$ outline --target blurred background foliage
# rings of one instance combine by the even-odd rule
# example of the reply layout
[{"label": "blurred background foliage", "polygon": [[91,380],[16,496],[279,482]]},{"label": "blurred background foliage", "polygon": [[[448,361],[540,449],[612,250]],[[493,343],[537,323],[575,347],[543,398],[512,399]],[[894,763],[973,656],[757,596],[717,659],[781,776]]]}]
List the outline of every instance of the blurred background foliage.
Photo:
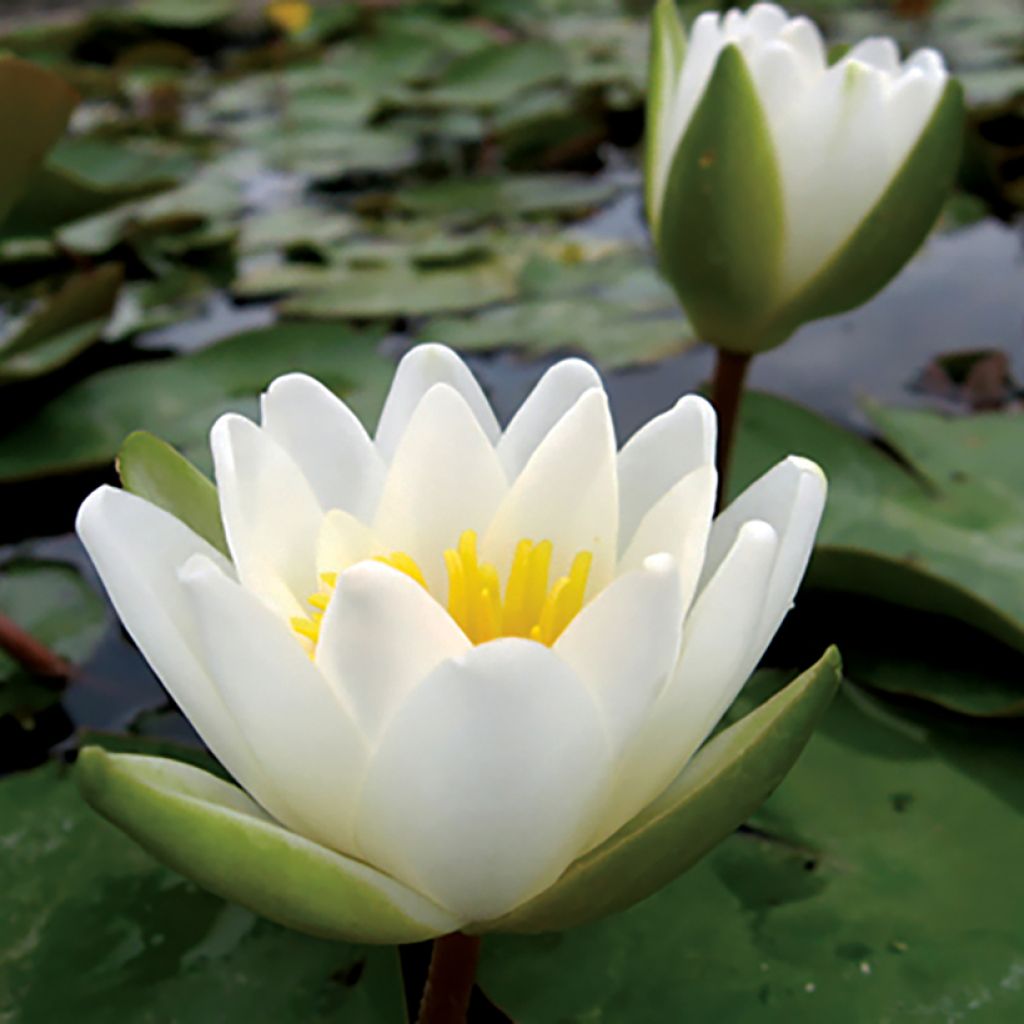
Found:
[{"label": "blurred background foliage", "polygon": [[[160,868],[81,805],[63,764],[83,739],[204,761],[206,754],[116,625],[71,530],[78,501],[99,482],[115,479],[114,459],[127,433],[144,428],[168,440],[206,471],[208,426],[226,409],[255,414],[257,393],[276,375],[296,368],[318,376],[372,422],[397,355],[414,342],[441,340],[467,353],[505,416],[555,356],[578,352],[606,372],[621,436],[704,381],[711,364],[655,270],[642,218],[639,161],[646,68],[646,0],[439,0],[257,5],[236,0],[139,0],[110,7],[4,3],[0,18],[0,126],[5,154],[0,194],[0,610],[52,650],[56,662],[31,669],[0,653],[0,1020],[12,1024],[125,1021],[401,1021],[422,970],[422,952],[343,948],[296,936],[220,902]],[[873,32],[941,49],[964,82],[970,107],[959,185],[934,236],[896,284],[861,310],[804,328],[791,343],[759,360],[746,408],[732,491],[791,450],[819,459],[831,476],[832,496],[805,592],[744,700],[769,692],[836,640],[846,656],[846,685],[800,764],[754,820],[678,883],[626,914],[566,935],[489,942],[474,1019],[524,1021],[1018,1021],[1024,1017],[1024,893],[1018,879],[1024,842],[1024,421],[1020,414],[1024,321],[1020,208],[1024,205],[1024,13],[1019,0],[806,0],[798,9],[817,18],[837,47]]]}]

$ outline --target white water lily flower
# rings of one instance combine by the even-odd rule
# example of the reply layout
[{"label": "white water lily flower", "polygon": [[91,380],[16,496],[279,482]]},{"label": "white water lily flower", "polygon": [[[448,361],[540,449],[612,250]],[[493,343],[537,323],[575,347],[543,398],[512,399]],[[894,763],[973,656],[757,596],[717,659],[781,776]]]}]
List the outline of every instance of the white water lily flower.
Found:
[{"label": "white water lily flower", "polygon": [[941,55],[921,48],[902,62],[895,42],[882,36],[863,40],[830,66],[818,28],[804,16],[791,18],[777,5],[758,2],[747,11],[700,14],[685,37],[673,0],[659,0],[653,22],[647,158],[647,208],[664,267],[703,336],[724,348],[754,352],[780,342],[798,323],[857,305],[883,286],[918,247],[938,213],[954,174],[962,129],[960,88],[950,81]]},{"label": "white water lily flower", "polygon": [[[429,345],[413,349],[399,367],[373,439],[341,401],[309,376],[278,378],[263,396],[261,426],[231,413],[213,426],[212,448],[229,559],[170,513],[127,491],[102,486],[82,505],[77,528],[128,631],[205,742],[251,797],[191,768],[147,758],[132,758],[146,786],[176,788],[177,810],[146,809],[135,829],[152,848],[157,828],[179,844],[167,860],[187,871],[189,858],[228,858],[219,870],[193,869],[199,879],[228,890],[248,863],[222,850],[225,841],[172,814],[217,812],[224,829],[244,822],[263,837],[246,841],[244,855],[272,839],[360,880],[362,900],[395,906],[430,934],[492,922],[550,888],[571,864],[632,820],[676,779],[734,699],[786,614],[805,570],[826,492],[819,467],[794,456],[774,467],[713,522],[715,417],[707,401],[691,395],[647,424],[619,452],[601,379],[587,363],[569,359],[549,369],[503,431],[471,372],[450,349]],[[313,875],[256,869],[254,887],[285,888]],[[370,939],[407,934],[380,926]]]}]

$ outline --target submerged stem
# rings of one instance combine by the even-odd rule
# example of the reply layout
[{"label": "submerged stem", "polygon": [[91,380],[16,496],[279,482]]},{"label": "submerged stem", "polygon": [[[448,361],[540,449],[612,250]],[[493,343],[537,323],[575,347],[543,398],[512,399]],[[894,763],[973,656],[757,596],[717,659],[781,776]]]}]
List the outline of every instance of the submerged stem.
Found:
[{"label": "submerged stem", "polygon": [[0,648],[27,670],[37,676],[59,679],[66,679],[70,673],[69,664],[30,634],[5,615],[0,614]]},{"label": "submerged stem", "polygon": [[481,940],[477,937],[456,932],[437,938],[434,942],[427,978],[416,1024],[464,1024],[466,1017],[478,962]]},{"label": "submerged stem", "polygon": [[716,510],[720,511],[724,504],[740,406],[745,379],[752,357],[751,353],[739,353],[717,348],[717,355],[712,386],[712,402],[718,414],[718,428],[716,461],[718,473],[718,489]]}]

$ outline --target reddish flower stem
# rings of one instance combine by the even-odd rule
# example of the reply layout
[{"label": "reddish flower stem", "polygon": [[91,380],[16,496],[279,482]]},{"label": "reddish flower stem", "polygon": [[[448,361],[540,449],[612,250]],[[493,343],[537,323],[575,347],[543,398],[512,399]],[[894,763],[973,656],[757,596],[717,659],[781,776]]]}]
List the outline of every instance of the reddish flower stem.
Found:
[{"label": "reddish flower stem", "polygon": [[64,660],[6,616],[0,613],[0,647],[28,671],[37,676],[59,679],[66,679],[71,671],[71,666]]},{"label": "reddish flower stem", "polygon": [[437,938],[434,943],[428,974],[417,1019],[417,1024],[465,1024],[471,994],[479,958],[481,939],[456,932]]},{"label": "reddish flower stem", "polygon": [[718,414],[718,427],[716,461],[718,474],[718,488],[716,511],[721,511],[725,500],[740,406],[745,380],[752,356],[748,353],[738,353],[718,348],[712,386],[712,402]]}]

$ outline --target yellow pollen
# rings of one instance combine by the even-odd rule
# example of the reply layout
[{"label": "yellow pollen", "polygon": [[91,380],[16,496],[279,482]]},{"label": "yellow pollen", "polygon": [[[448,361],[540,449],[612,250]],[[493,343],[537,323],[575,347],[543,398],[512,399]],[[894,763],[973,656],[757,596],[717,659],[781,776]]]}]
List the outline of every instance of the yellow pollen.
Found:
[{"label": "yellow pollen", "polygon": [[[591,552],[581,551],[576,555],[567,574],[549,583],[553,550],[551,541],[534,542],[524,539],[517,544],[503,595],[498,572],[493,564],[478,560],[476,532],[467,529],[460,537],[456,546],[445,551],[443,556],[448,578],[447,611],[473,643],[480,644],[502,637],[529,638],[549,646],[554,643],[583,606],[592,560]],[[292,628],[304,639],[312,657],[319,639],[320,624],[337,583],[337,573],[323,573],[320,578],[323,587],[307,601],[313,610],[305,617],[291,619]],[[377,556],[376,560],[404,573],[430,592],[425,578],[417,562],[403,551]]]}]

